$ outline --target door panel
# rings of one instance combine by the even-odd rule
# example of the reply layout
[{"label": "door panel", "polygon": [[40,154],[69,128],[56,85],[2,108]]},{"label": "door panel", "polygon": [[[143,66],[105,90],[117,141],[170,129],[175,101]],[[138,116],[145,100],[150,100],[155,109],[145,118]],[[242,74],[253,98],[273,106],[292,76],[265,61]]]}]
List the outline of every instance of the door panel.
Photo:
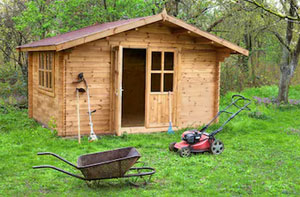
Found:
[{"label": "door panel", "polygon": [[[149,112],[149,123],[150,127],[157,127],[168,126],[169,120],[169,105],[168,101],[169,99],[169,95],[167,94],[151,94],[149,98],[150,111]],[[171,94],[170,97],[171,100],[173,100],[173,94]],[[174,115],[174,112],[171,113]]]},{"label": "door panel", "polygon": [[[176,50],[172,49],[158,49],[150,48],[147,52],[147,66],[146,89],[146,127],[161,127],[168,126],[169,122],[169,114],[172,113],[172,118],[173,126],[175,123],[176,106],[175,104],[176,96],[175,98],[176,86],[176,76],[177,54]],[[172,104],[169,107],[169,102]]]}]

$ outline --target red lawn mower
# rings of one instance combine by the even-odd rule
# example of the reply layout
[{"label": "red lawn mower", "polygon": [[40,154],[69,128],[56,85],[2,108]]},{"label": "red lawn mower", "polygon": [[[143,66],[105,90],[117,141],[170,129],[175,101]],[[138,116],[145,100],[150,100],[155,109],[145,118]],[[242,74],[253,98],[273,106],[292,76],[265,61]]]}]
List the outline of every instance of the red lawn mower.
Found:
[{"label": "red lawn mower", "polygon": [[[170,151],[178,152],[181,157],[187,157],[191,155],[191,153],[199,153],[210,152],[213,154],[221,154],[224,150],[224,144],[219,140],[215,139],[215,135],[221,131],[227,123],[240,113],[241,111],[246,110],[251,110],[247,107],[251,104],[251,100],[241,95],[233,95],[231,104],[230,104],[223,110],[219,111],[215,117],[206,125],[199,131],[195,130],[185,131],[182,135],[182,141],[177,143],[178,142],[172,142],[169,146]],[[219,128],[210,133],[205,132],[212,123],[223,113],[227,113],[232,115],[219,127]],[[235,112],[226,111],[233,106],[239,109]]]}]

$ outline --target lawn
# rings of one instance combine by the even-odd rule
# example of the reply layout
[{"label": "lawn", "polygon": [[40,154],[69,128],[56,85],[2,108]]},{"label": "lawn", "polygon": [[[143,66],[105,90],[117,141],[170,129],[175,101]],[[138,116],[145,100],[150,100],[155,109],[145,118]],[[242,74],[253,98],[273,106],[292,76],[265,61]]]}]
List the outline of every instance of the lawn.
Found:
[{"label": "lawn", "polygon": [[[289,195],[300,196],[300,105],[278,107],[271,105],[251,104],[252,112],[244,111],[227,125],[216,137],[224,142],[225,150],[221,155],[201,154],[193,155],[188,158],[181,158],[178,154],[169,152],[168,147],[170,142],[179,141],[182,131],[177,131],[174,136],[164,133],[124,135],[120,137],[112,136],[104,136],[98,142],[89,143],[85,137],[81,145],[76,140],[59,138],[53,132],[40,126],[32,120],[28,119],[26,110],[19,111],[2,107],[0,109],[0,196],[62,196],[189,196],[202,195],[206,196],[269,195]],[[53,170],[32,170],[33,165],[50,164],[77,173],[70,167],[56,159],[49,156],[37,156],[36,153],[44,151],[55,152],[75,164],[79,155],[89,153],[108,150],[128,146],[135,146],[143,157],[139,160],[146,162],[150,166],[156,168],[157,172],[152,178],[151,183],[144,187],[134,187],[124,180],[106,180],[97,185],[90,187],[83,181],[76,179]],[[250,98],[254,96],[263,97],[276,97],[277,87],[263,87],[255,89],[247,89],[241,93]],[[293,86],[290,92],[290,99],[300,99],[300,86]],[[230,96],[234,93],[229,93],[221,99],[221,108],[230,101]]]}]

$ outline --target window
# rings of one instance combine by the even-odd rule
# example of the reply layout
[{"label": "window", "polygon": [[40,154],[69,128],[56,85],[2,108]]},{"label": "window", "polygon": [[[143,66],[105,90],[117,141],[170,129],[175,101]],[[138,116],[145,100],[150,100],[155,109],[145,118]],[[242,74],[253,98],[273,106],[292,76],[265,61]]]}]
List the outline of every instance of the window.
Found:
[{"label": "window", "polygon": [[174,60],[174,52],[170,52],[164,51],[166,52],[157,51],[153,51],[151,57],[151,92],[166,92],[173,91]]},{"label": "window", "polygon": [[38,68],[39,75],[38,73],[39,81],[39,87],[47,91],[53,91],[53,89],[54,83],[53,85],[54,79],[53,71],[54,65],[54,53],[52,52],[43,52],[39,53],[39,70]]}]

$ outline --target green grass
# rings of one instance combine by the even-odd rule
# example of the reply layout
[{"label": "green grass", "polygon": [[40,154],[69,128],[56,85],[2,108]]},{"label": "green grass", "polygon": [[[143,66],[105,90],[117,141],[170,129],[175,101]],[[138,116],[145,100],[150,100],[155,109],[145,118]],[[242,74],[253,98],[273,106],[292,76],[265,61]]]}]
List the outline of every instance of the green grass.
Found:
[{"label": "green grass", "polygon": [[[300,196],[300,107],[296,106],[275,107],[251,104],[251,108],[254,112],[250,114],[245,111],[231,121],[217,137],[225,143],[225,151],[220,155],[200,154],[187,158],[182,158],[177,154],[168,151],[168,143],[175,141],[179,141],[182,131],[177,131],[174,136],[163,133],[125,135],[121,137],[105,136],[98,142],[89,143],[85,138],[80,146],[76,140],[64,139],[57,137],[50,131],[42,127],[27,117],[26,111],[6,110],[0,107],[0,195],[7,196],[62,196],[189,196],[201,195],[208,196],[256,195],[268,196],[289,195]],[[73,172],[78,173],[65,164],[49,156],[37,156],[36,152],[47,151],[54,152],[76,164],[77,157],[82,154],[113,149],[128,146],[135,146],[143,157],[139,160],[146,162],[150,166],[156,168],[157,172],[152,178],[152,183],[144,187],[135,188],[123,180],[109,180],[103,181],[97,186],[89,187],[82,181],[52,170],[33,170],[31,166],[43,164],[50,164]],[[257,89],[247,89],[241,93],[249,97],[255,96],[266,97],[276,96],[277,87],[264,87]],[[300,99],[300,86],[291,88],[290,98]],[[230,100],[230,96],[234,93],[230,93],[222,97],[221,105],[225,106]]]}]

